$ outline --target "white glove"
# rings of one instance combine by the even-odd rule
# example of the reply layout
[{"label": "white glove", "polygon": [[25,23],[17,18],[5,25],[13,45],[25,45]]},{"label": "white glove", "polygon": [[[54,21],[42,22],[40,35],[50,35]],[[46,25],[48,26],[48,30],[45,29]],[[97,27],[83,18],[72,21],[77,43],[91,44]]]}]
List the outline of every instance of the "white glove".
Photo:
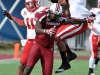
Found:
[{"label": "white glove", "polygon": [[56,33],[56,26],[53,27],[49,29],[46,29],[45,32],[46,34],[50,34],[51,35]]}]

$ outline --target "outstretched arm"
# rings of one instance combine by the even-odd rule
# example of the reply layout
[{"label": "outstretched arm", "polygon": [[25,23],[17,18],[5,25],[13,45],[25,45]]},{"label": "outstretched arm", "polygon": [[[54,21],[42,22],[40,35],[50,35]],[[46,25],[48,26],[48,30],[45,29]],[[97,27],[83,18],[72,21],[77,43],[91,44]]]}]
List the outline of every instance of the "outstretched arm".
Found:
[{"label": "outstretched arm", "polygon": [[25,25],[23,20],[17,18],[11,15],[8,11],[4,10],[3,13],[3,15],[9,18],[9,19],[14,21],[20,25],[20,26],[25,27],[27,26]]},{"label": "outstretched arm", "polygon": [[42,25],[40,21],[36,21],[35,30],[37,34],[39,34],[46,33],[44,31],[46,30],[42,29]]},{"label": "outstretched arm", "polygon": [[85,19],[72,19],[77,23],[87,23],[87,20]]},{"label": "outstretched arm", "polygon": [[51,34],[55,34],[56,30],[55,28],[57,28],[55,26],[49,29],[44,29],[43,30],[42,25],[40,21],[36,21],[35,30],[37,34],[44,34],[42,33]]},{"label": "outstretched arm", "polygon": [[64,21],[65,24],[78,24],[83,23],[87,23],[87,20],[83,19],[73,19],[71,18]]}]

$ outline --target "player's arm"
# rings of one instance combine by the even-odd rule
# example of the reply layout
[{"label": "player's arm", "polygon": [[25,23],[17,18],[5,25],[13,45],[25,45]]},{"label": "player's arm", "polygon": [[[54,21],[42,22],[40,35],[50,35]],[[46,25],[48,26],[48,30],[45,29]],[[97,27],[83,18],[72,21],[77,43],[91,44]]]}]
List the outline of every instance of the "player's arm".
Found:
[{"label": "player's arm", "polygon": [[96,30],[98,28],[95,28],[95,27],[90,24],[92,23],[88,23],[88,28],[91,30]]},{"label": "player's arm", "polygon": [[35,30],[37,34],[44,34],[42,33],[47,34],[55,34],[56,30],[55,28],[57,28],[55,26],[49,29],[44,29],[43,30],[42,25],[40,21],[36,21]]},{"label": "player's arm", "polygon": [[42,29],[42,25],[40,21],[36,21],[35,30],[37,34],[40,34],[45,33],[45,29]]},{"label": "player's arm", "polygon": [[88,23],[88,28],[91,29],[91,23]]},{"label": "player's arm", "polygon": [[83,23],[87,23],[87,20],[83,19],[74,19],[70,18],[64,21],[65,24],[78,24]]},{"label": "player's arm", "polygon": [[4,10],[3,13],[3,15],[9,18],[9,19],[14,21],[20,25],[20,26],[25,27],[26,27],[26,26],[23,20],[17,18],[11,15],[8,11]]},{"label": "player's arm", "polygon": [[42,23],[44,18],[45,18],[46,14],[44,10],[42,13],[37,12],[36,14],[35,12],[35,16],[34,21],[36,21],[35,28],[36,33],[39,34],[44,34],[42,33],[50,34],[54,34],[56,30],[55,27],[53,27],[49,29],[45,29],[41,28],[44,27],[41,25],[46,25]]},{"label": "player's arm", "polygon": [[95,18],[93,17],[89,17],[88,20],[84,19],[82,19],[70,18],[66,20],[65,21],[66,24],[76,24],[85,23],[89,23],[93,22]]}]

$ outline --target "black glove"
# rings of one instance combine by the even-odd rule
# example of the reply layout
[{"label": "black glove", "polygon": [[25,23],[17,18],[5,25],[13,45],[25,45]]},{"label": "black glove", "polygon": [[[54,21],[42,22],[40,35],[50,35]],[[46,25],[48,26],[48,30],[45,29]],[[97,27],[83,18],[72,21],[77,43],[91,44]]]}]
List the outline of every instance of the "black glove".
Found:
[{"label": "black glove", "polygon": [[4,10],[3,13],[3,15],[7,17],[11,20],[13,19],[13,17],[8,11]]},{"label": "black glove", "polygon": [[93,12],[91,16],[90,14],[90,17],[96,17],[96,16]]}]

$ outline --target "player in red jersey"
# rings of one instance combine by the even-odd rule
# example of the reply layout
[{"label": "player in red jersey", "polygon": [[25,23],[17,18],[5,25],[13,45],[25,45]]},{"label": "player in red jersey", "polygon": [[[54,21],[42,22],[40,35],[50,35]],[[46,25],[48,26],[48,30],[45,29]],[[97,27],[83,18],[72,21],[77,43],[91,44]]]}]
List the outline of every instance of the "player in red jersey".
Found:
[{"label": "player in red jersey", "polygon": [[[61,16],[62,12],[62,8],[59,4],[55,3],[51,5],[47,12],[44,11],[38,12],[35,14],[36,25],[35,26],[36,33],[35,42],[33,46],[32,47],[31,51],[29,55],[28,60],[26,65],[27,65],[23,73],[23,75],[30,75],[31,72],[38,60],[41,59],[42,71],[43,75],[52,75],[53,63],[53,59],[54,43],[56,30],[63,24],[70,24],[70,23],[74,24],[79,23],[83,23],[81,22],[86,23],[87,21],[88,20],[80,19],[66,19],[62,17]],[[70,65],[67,59],[68,58],[65,58],[66,62],[66,64],[68,64],[67,68],[70,68]]]},{"label": "player in red jersey", "polygon": [[19,19],[13,16],[8,12],[5,10],[3,11],[3,15],[16,22],[21,26],[23,27],[27,27],[27,41],[22,51],[21,57],[20,60],[20,64],[18,70],[17,75],[22,75],[23,72],[26,65],[27,59],[32,46],[34,44],[35,32],[34,26],[35,22],[34,21],[34,17],[35,13],[41,11],[42,10],[46,10],[46,8],[44,7],[39,7],[39,0],[25,0],[25,8],[24,8],[21,10],[21,14],[24,19],[22,20]]}]

